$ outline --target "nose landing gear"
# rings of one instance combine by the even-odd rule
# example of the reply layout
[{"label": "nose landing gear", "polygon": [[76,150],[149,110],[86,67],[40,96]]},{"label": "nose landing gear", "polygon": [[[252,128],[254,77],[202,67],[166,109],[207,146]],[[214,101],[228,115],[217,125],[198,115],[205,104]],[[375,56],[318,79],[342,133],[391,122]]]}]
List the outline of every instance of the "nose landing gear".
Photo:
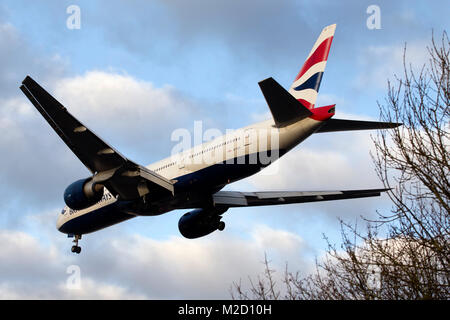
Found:
[{"label": "nose landing gear", "polygon": [[76,244],[73,246],[72,245],[71,252],[79,254],[81,252],[81,248],[82,247],[78,246],[78,241],[81,240],[82,235],[75,235],[75,239],[72,241]]}]

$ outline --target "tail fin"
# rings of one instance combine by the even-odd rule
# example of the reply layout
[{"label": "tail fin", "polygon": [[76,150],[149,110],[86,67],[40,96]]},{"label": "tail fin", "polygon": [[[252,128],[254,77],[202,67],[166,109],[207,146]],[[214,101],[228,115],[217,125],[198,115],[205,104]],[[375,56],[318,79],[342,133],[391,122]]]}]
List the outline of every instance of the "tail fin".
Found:
[{"label": "tail fin", "polygon": [[309,109],[314,108],[322,77],[325,70],[327,59],[336,28],[336,24],[334,24],[324,28],[314,45],[305,62],[290,88],[289,93],[295,97],[302,104]]}]

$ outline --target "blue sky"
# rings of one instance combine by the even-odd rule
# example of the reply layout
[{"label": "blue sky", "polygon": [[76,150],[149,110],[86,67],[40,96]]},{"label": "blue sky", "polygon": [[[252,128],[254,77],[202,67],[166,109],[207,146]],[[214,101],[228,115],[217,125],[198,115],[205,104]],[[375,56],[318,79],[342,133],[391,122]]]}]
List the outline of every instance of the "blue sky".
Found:
[{"label": "blue sky", "polygon": [[[287,260],[293,269],[308,273],[325,248],[324,233],[334,242],[340,241],[337,217],[354,222],[360,215],[373,216],[376,209],[389,210],[390,205],[386,197],[328,203],[252,209],[235,209],[225,213],[226,229],[199,240],[183,240],[177,231],[177,222],[183,212],[177,211],[158,217],[138,218],[82,238],[82,256],[74,256],[69,252],[71,242],[55,230],[56,217],[63,205],[62,194],[65,187],[74,180],[87,176],[88,172],[20,93],[18,86],[28,73],[48,89],[88,126],[130,158],[145,165],[168,156],[175,143],[169,138],[177,127],[193,130],[194,120],[202,120],[204,128],[234,129],[270,116],[257,82],[271,76],[288,88],[324,25],[338,24],[318,99],[321,104],[337,103],[337,118],[378,119],[377,101],[383,102],[388,78],[401,73],[403,48],[406,42],[408,61],[419,66],[426,62],[426,49],[433,29],[437,36],[448,27],[448,5],[446,1],[341,1],[217,1],[15,1],[0,3],[0,117],[2,164],[0,171],[0,237],[3,244],[0,248],[0,298],[229,298],[228,289],[231,282],[260,272],[265,251],[282,271]],[[229,190],[304,190],[368,188],[379,186],[369,154],[373,148],[369,133],[334,133],[313,136],[279,161],[280,171],[276,177],[262,174],[228,186]],[[66,26],[67,6],[77,4],[81,11],[81,29],[69,30]],[[82,289],[68,290],[66,267],[77,264],[81,270]],[[373,4],[378,5],[381,13],[381,29],[368,30],[366,8]]]}]

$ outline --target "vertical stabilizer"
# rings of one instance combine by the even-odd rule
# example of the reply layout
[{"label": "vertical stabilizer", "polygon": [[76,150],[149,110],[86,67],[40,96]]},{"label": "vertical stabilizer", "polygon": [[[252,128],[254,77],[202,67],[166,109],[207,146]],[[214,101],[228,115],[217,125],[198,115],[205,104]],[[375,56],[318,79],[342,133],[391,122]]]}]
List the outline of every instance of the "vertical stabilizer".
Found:
[{"label": "vertical stabilizer", "polygon": [[325,70],[327,59],[336,28],[336,24],[332,24],[324,28],[314,45],[305,62],[290,88],[289,93],[295,97],[302,104],[309,109],[314,108],[322,77]]}]

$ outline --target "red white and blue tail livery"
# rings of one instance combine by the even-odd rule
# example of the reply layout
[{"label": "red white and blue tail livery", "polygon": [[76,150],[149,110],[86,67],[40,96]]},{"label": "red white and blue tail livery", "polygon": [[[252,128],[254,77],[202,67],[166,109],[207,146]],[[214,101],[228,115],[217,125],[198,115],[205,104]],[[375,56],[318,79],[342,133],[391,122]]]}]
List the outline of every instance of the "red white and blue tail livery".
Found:
[{"label": "red white and blue tail livery", "polygon": [[316,101],[320,85],[325,69],[331,45],[334,35],[336,27],[336,23],[324,28],[313,47],[300,71],[296,77],[289,90],[290,93],[302,104],[309,109],[313,109]]},{"label": "red white and blue tail livery", "polygon": [[[177,209],[192,209],[180,218],[178,225],[180,233],[187,238],[197,238],[225,228],[222,215],[231,208],[240,207],[277,205],[378,196],[387,189],[370,189],[323,191],[284,191],[254,192],[220,191],[226,185],[254,174],[268,166],[314,133],[356,130],[393,128],[401,124],[393,123],[334,119],[334,106],[315,107],[319,88],[325,68],[336,25],[331,25],[323,29],[289,91],[285,89],[271,77],[258,83],[274,118],[256,123],[146,166],[140,165],[125,157],[69,113],[67,109],[29,76],[24,79],[20,88],[26,96],[60,137],[91,173],[89,177],[75,181],[65,189],[64,198],[66,205],[58,216],[56,226],[59,231],[75,238],[72,252],[80,253],[78,242],[82,236],[138,216],[155,216]],[[136,145],[142,145],[143,141],[136,141]],[[303,172],[296,172],[300,179]]]}]

